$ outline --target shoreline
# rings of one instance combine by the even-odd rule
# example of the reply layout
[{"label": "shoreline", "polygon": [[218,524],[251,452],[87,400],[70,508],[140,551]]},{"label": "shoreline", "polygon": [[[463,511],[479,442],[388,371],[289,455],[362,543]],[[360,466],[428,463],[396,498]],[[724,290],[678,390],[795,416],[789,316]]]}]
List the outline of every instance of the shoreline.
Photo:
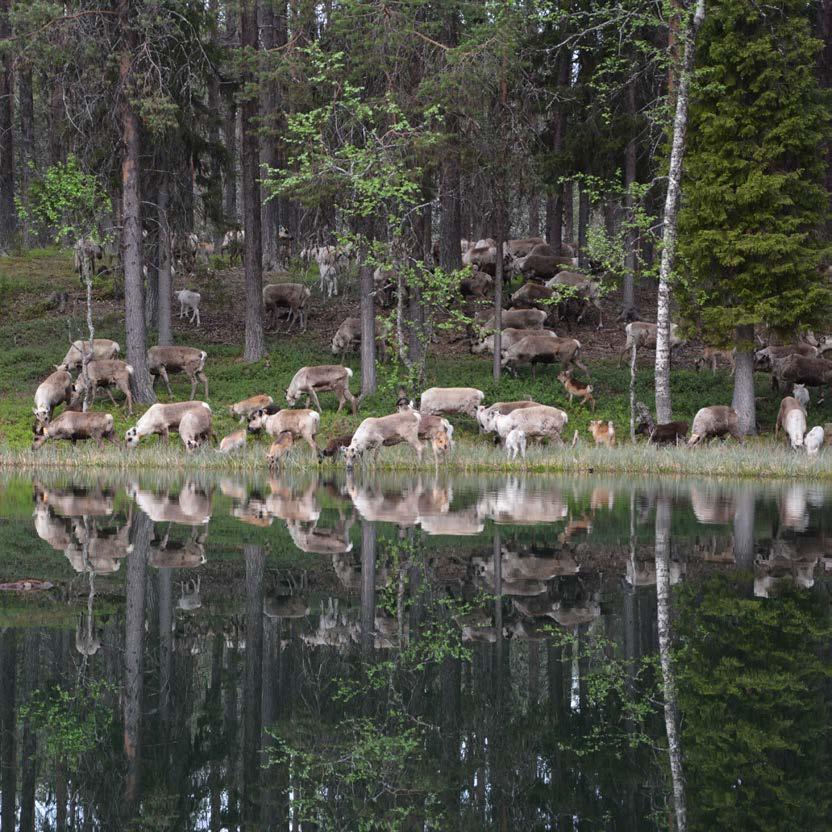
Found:
[{"label": "shoreline", "polygon": [[[728,443],[699,448],[669,447],[625,444],[613,449],[592,447],[586,444],[571,448],[530,447],[526,460],[508,461],[502,449],[461,438],[448,461],[438,463],[438,471],[465,474],[631,474],[661,476],[690,476],[739,479],[832,481],[832,453],[810,458],[805,454],[762,440],[749,442],[742,446]],[[267,445],[258,443],[235,455],[225,456],[210,448],[188,456],[179,445],[164,446],[156,445],[130,450],[114,447],[69,449],[54,447],[37,451],[0,448],[0,471],[44,469],[69,471],[76,470],[146,471],[231,473],[268,476],[270,472],[266,460]],[[384,449],[376,465],[357,464],[354,471],[371,470],[388,473],[433,472],[437,470],[430,449],[426,447],[421,463],[414,461],[410,449]],[[344,461],[318,463],[308,447],[300,445],[281,469],[293,473],[318,469],[325,473],[345,471]]]}]

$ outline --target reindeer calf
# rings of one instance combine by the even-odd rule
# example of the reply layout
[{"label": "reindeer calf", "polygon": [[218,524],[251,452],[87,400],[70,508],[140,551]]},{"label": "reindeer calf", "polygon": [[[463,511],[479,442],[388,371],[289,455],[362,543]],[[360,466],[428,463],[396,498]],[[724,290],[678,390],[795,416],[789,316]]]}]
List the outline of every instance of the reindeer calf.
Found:
[{"label": "reindeer calf", "polygon": [[590,402],[592,410],[594,413],[596,402],[592,395],[593,387],[589,384],[584,384],[573,379],[570,371],[566,370],[561,372],[558,376],[558,380],[562,383],[569,397],[570,405],[575,395],[581,398],[581,403],[585,405]]}]

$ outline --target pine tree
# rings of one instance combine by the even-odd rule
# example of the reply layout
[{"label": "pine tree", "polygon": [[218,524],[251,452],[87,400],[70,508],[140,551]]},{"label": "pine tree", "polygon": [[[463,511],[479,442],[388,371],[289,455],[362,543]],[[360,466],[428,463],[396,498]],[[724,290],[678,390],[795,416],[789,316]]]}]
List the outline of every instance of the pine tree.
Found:
[{"label": "pine tree", "polygon": [[735,342],[738,351],[734,401],[744,432],[754,431],[753,347],[753,325],[766,324],[789,335],[820,320],[829,307],[832,296],[818,268],[824,250],[821,232],[827,208],[822,147],[827,138],[828,108],[813,74],[820,42],[811,36],[806,7],[800,0],[781,0],[763,7],[751,0],[719,0],[709,6],[709,15],[702,29],[697,90],[692,107],[683,209],[680,218],[680,253],[682,260],[682,297],[692,318],[699,319],[706,341],[713,344]]}]

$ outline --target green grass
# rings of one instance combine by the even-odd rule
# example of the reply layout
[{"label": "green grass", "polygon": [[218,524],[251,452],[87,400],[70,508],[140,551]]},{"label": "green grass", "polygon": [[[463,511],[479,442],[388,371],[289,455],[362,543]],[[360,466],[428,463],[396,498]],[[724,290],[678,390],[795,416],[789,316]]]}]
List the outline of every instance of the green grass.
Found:
[{"label": "green grass", "polygon": [[[28,451],[32,437],[32,396],[37,385],[61,359],[70,340],[83,334],[83,305],[76,304],[76,318],[52,312],[28,315],[48,292],[61,288],[80,293],[68,253],[51,250],[0,259],[0,283],[11,315],[0,329],[0,465],[101,466],[187,470],[198,468],[249,471],[264,469],[265,443],[261,439],[242,456],[225,458],[209,450],[189,457],[174,436],[167,449],[152,437],[134,452],[48,444],[34,455]],[[626,439],[629,420],[629,368],[610,362],[593,362],[590,366],[597,406],[595,415],[577,403],[570,405],[552,367],[540,367],[535,380],[527,369],[496,383],[491,378],[491,359],[464,354],[442,356],[443,345],[437,345],[429,362],[425,386],[475,386],[486,392],[486,402],[527,398],[565,408],[570,420],[563,437],[569,441],[577,428],[583,444],[591,441],[587,429],[590,418],[614,421],[620,438]],[[241,363],[241,346],[212,341],[210,327],[197,330],[176,325],[179,342],[204,348],[210,353],[207,365],[215,431],[219,437],[239,427],[227,411],[229,404],[256,393],[268,393],[283,405],[285,389],[298,367],[335,361],[329,350],[330,327],[317,328],[314,314],[307,334],[269,333],[267,359],[253,364]],[[537,470],[560,471],[589,469],[660,473],[700,473],[778,476],[827,475],[823,456],[817,463],[774,446],[770,439],[752,442],[744,449],[708,450],[691,454],[684,450],[623,447],[607,453],[582,446],[576,453],[553,450],[534,451],[527,467]],[[712,373],[680,369],[672,373],[674,417],[690,420],[702,405],[730,403],[733,382],[726,372]],[[319,441],[354,430],[363,417],[392,412],[398,380],[389,366],[379,365],[380,391],[364,400],[357,418],[345,411],[336,416],[333,394],[324,394]],[[499,451],[492,449],[470,418],[454,419],[458,448],[451,465],[460,470],[512,470]],[[124,342],[123,318],[103,289],[97,304],[96,334]],[[768,375],[757,374],[758,420],[765,434],[772,431],[781,396],[770,390]],[[652,406],[652,352],[640,356],[637,398]],[[221,308],[229,302],[230,291],[219,275],[205,294],[209,309]],[[410,453],[384,450],[381,464],[386,467],[415,467]],[[821,408],[810,405],[810,425],[832,422],[832,400]],[[128,419],[122,406],[113,411],[119,435],[135,422],[144,407],[137,406],[135,417]],[[313,465],[313,459],[307,448],[295,451],[289,466]],[[174,396],[178,401],[190,395],[190,384],[178,377],[173,377]],[[357,392],[360,376],[358,355],[346,360],[355,372],[352,388]],[[95,404],[96,409],[114,410],[103,391]],[[299,272],[292,277],[313,281],[314,275]],[[608,337],[618,342],[622,333],[610,331]],[[167,393],[159,387],[160,400],[168,401]],[[427,452],[422,467],[433,466]]]},{"label": "green grass", "polygon": [[[764,478],[832,480],[832,455],[822,455],[813,459],[764,439],[751,440],[742,446],[729,441],[695,449],[624,444],[614,449],[591,447],[584,438],[576,447],[548,445],[529,447],[527,460],[508,461],[503,451],[484,438],[478,441],[465,438],[458,442],[449,462],[440,464],[440,470],[450,469],[459,474],[516,473],[626,473],[644,475],[700,476],[738,478]],[[99,450],[93,446],[71,448],[48,445],[36,452],[0,447],[0,469],[47,470],[107,469],[113,472],[162,471],[178,475],[202,471],[236,473],[248,476],[267,474],[266,452],[268,443],[254,439],[243,453],[228,457],[208,448],[189,456],[175,441],[169,447],[150,445],[129,451],[107,446]],[[409,447],[400,447],[383,450],[375,470],[397,472],[435,471],[433,456],[427,446],[420,464]],[[283,468],[288,474],[314,469],[318,463],[308,447],[300,444],[291,454]],[[333,463],[325,462],[322,470],[331,471]],[[369,465],[358,465],[359,470],[374,468]]]}]

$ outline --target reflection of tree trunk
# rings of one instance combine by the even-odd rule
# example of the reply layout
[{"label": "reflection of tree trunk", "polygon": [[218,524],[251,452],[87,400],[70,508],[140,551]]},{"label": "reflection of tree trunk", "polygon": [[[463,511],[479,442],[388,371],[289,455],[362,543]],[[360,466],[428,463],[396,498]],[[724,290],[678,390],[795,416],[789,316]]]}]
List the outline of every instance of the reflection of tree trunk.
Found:
[{"label": "reflection of tree trunk", "polygon": [[681,740],[679,728],[677,693],[674,671],[671,658],[671,635],[670,534],[672,507],[670,497],[662,496],[657,499],[655,529],[655,552],[657,607],[657,623],[664,694],[664,713],[670,763],[677,832],[685,832],[687,827]]},{"label": "reflection of tree trunk", "polygon": [[539,649],[540,645],[538,641],[534,640],[528,642],[528,683],[529,709],[535,709],[539,698],[540,653]]},{"label": "reflection of tree trunk", "polygon": [[263,619],[263,585],[265,554],[261,546],[245,545],[244,552],[246,571],[245,581],[246,595],[246,639],[244,689],[243,784],[243,821],[252,823],[259,817],[259,785],[262,703]]},{"label": "reflection of tree trunk", "polygon": [[563,707],[563,677],[562,648],[560,644],[549,644],[547,646],[547,664],[549,707],[556,724],[560,722],[560,717]]},{"label": "reflection of tree trunk", "polygon": [[0,786],[2,790],[2,802],[0,802],[0,828],[12,830],[15,828],[15,817],[17,741],[16,730],[17,632],[13,629],[6,629],[0,636]]},{"label": "reflection of tree trunk", "polygon": [[[31,729],[30,720],[23,720],[21,731],[21,759],[22,767],[19,832],[35,832],[35,790],[37,771],[37,739],[35,731]],[[29,629],[25,632],[22,671],[22,699],[27,702],[38,687],[38,672],[39,658],[38,654],[39,636],[37,630]]]},{"label": "reflection of tree trunk", "polygon": [[362,521],[361,579],[361,642],[362,652],[366,655],[372,651],[374,643],[375,617],[375,581],[376,559],[376,527],[372,522]]},{"label": "reflection of tree trunk", "polygon": [[123,719],[124,723],[124,750],[127,763],[124,812],[127,817],[131,816],[139,796],[141,752],[141,723],[143,696],[143,666],[145,626],[146,568],[149,546],[153,530],[152,522],[143,512],[135,512],[130,537],[133,548],[127,558],[124,669]]},{"label": "reflection of tree trunk", "polygon": [[167,736],[170,716],[170,707],[172,672],[172,633],[173,617],[172,584],[171,570],[162,568],[157,571],[159,600],[158,607],[159,641],[159,709],[162,735]]},{"label": "reflection of tree trunk", "polygon": [[752,571],[754,564],[754,542],[755,500],[754,493],[749,487],[742,487],[736,493],[736,507],[733,521],[734,553],[735,562],[738,569]]}]

